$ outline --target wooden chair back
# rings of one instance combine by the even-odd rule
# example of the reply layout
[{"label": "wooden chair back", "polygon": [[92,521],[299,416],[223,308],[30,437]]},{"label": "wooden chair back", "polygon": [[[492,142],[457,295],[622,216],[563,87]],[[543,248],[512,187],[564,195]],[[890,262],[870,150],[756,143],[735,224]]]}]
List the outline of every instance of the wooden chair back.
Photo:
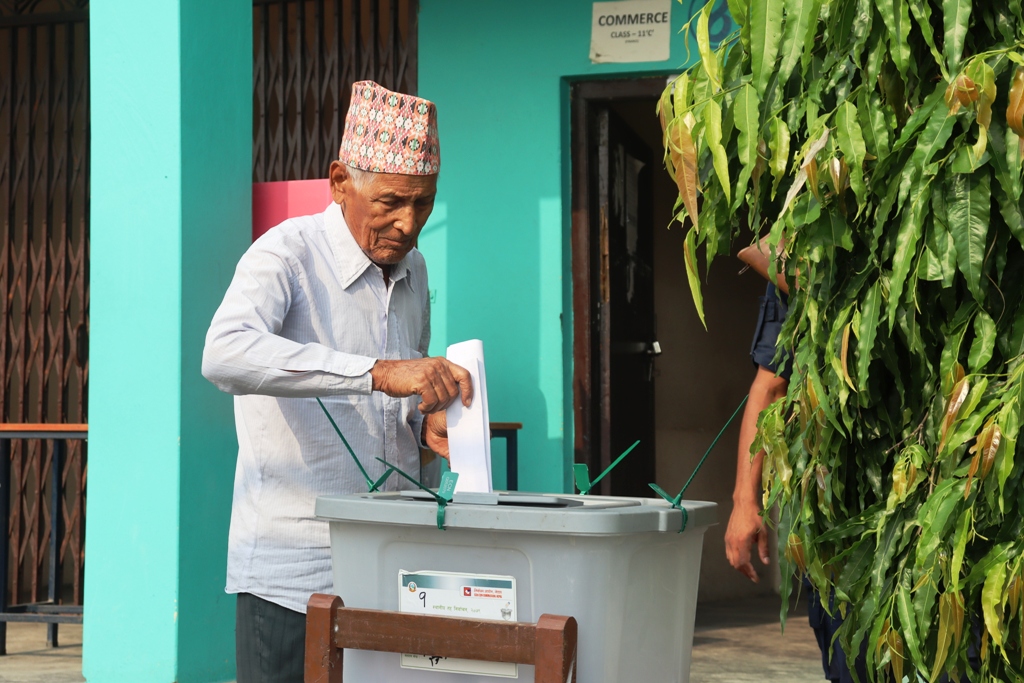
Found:
[{"label": "wooden chair back", "polygon": [[305,683],[343,683],[343,648],[527,664],[535,666],[535,683],[576,683],[577,623],[573,617],[542,615],[537,623],[501,622],[350,608],[345,607],[340,597],[315,593],[308,602],[306,624]]}]

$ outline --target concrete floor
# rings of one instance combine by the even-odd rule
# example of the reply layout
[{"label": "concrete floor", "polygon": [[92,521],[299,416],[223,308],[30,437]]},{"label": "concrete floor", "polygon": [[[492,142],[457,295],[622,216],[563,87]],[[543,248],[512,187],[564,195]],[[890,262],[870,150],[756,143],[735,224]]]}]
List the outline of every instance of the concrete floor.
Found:
[{"label": "concrete floor", "polygon": [[[790,617],[784,634],[779,630],[778,597],[770,596],[739,601],[707,603],[698,605],[690,682],[695,683],[820,683],[823,679],[819,653],[806,619],[806,609],[801,607]],[[44,625],[12,623],[8,625],[8,655],[0,658],[0,683],[81,683],[82,626],[62,624],[59,635],[60,648],[46,648],[46,629]]]},{"label": "concrete floor", "polygon": [[7,655],[0,658],[0,683],[81,683],[85,680],[81,674],[82,642],[82,625],[60,625],[58,633],[59,648],[49,648],[46,644],[46,624],[9,623],[7,627]]},{"label": "concrete floor", "polygon": [[785,631],[780,628],[779,597],[773,595],[738,601],[716,602],[698,604],[690,676],[691,683],[820,683],[825,680],[820,655],[813,632],[808,624],[806,604],[802,603],[788,616]]}]

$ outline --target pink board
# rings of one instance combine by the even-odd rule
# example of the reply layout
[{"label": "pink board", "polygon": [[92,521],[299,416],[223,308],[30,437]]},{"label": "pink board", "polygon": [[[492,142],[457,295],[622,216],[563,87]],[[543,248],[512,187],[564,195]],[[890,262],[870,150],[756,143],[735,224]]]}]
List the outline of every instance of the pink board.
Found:
[{"label": "pink board", "polygon": [[332,200],[329,179],[253,183],[252,216],[252,239],[256,239],[271,228],[290,218],[322,212]]}]

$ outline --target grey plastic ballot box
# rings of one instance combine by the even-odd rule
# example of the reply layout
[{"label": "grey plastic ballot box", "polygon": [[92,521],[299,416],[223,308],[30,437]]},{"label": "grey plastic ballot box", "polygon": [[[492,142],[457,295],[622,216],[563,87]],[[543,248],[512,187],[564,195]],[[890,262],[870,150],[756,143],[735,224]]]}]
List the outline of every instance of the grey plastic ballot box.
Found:
[{"label": "grey plastic ballot box", "polygon": [[[715,503],[683,501],[688,518],[682,534],[683,513],[659,499],[507,493],[457,494],[445,510],[445,530],[437,529],[437,504],[425,492],[409,491],[319,497],[315,515],[329,522],[335,592],[351,607],[398,611],[400,606],[399,572],[439,572],[455,574],[454,586],[469,596],[477,582],[462,577],[493,576],[514,578],[515,620],[533,622],[543,613],[574,616],[579,626],[577,674],[580,683],[675,683],[688,681],[703,535],[707,527],[718,522]],[[401,654],[349,650],[344,653],[344,680],[356,683],[471,683],[504,680],[491,675],[403,668]],[[533,666],[519,665],[518,681],[533,682]],[[429,591],[422,590],[425,609]]]}]

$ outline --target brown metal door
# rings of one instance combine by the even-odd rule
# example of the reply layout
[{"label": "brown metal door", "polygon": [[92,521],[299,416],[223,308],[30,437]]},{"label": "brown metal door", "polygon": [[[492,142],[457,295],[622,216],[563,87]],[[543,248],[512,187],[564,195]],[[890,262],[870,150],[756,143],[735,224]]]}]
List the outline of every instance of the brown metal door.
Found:
[{"label": "brown metal door", "polygon": [[389,89],[417,94],[417,0],[254,0],[254,79],[253,182],[326,178],[329,163],[337,158],[352,82],[370,79]]},{"label": "brown metal door", "polygon": [[[89,59],[86,0],[0,2],[0,167],[0,418],[1,423],[85,423],[87,419],[88,344],[89,164]],[[70,441],[66,452],[59,453],[55,442],[31,438],[10,443],[10,516],[7,530],[11,557],[6,597],[15,604],[53,600],[62,592],[48,580],[55,559],[61,568],[56,583],[67,586],[62,602],[81,605],[86,465],[84,441]]]}]

